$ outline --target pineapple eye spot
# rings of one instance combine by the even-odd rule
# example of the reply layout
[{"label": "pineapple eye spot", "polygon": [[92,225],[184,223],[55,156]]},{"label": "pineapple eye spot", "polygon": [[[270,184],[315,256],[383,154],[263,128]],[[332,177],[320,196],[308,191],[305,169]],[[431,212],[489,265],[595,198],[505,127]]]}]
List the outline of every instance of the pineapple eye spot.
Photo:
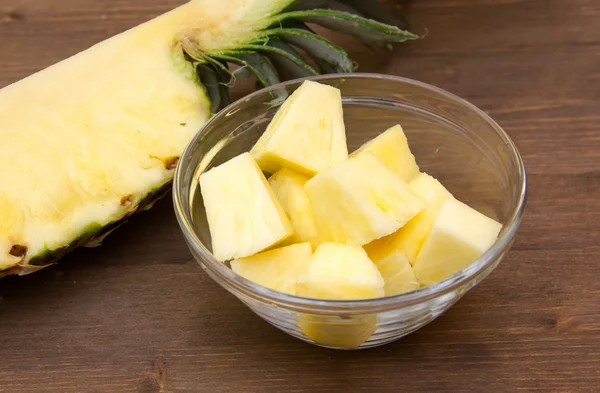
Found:
[{"label": "pineapple eye spot", "polygon": [[187,122],[182,122],[181,121],[180,126],[186,126],[187,124]]},{"label": "pineapple eye spot", "polygon": [[16,244],[12,246],[9,252],[9,254],[15,257],[25,257],[26,254],[28,249],[26,246]]},{"label": "pineapple eye spot", "polygon": [[171,156],[173,157],[168,157],[163,160],[164,164],[166,169],[170,170],[175,169],[179,160],[179,157],[177,156]]},{"label": "pineapple eye spot", "polygon": [[132,196],[130,193],[129,195],[124,196],[120,199],[120,203],[123,207],[124,206],[131,204],[131,200]]}]

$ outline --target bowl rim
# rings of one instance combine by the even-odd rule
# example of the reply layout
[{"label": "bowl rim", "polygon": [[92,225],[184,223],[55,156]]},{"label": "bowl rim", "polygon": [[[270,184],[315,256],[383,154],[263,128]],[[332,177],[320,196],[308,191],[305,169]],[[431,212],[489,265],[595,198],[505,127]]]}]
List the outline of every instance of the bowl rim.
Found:
[{"label": "bowl rim", "polygon": [[[522,220],[527,200],[527,174],[522,158],[516,146],[507,133],[485,112],[469,102],[445,90],[430,84],[403,77],[378,73],[347,73],[343,74],[327,74],[294,79],[266,87],[240,98],[212,116],[200,129],[188,144],[182,154],[175,171],[172,192],[174,208],[178,222],[189,247],[200,256],[203,267],[219,278],[218,283],[237,296],[243,294],[258,301],[267,303],[277,307],[300,312],[308,310],[314,314],[341,315],[379,312],[413,306],[454,291],[482,274],[510,247]],[[413,291],[391,296],[370,299],[350,300],[325,300],[303,297],[284,293],[267,288],[241,277],[213,257],[194,231],[189,207],[183,203],[183,193],[190,193],[190,189],[183,189],[184,164],[189,161],[194,147],[203,137],[205,133],[220,117],[228,115],[243,102],[287,86],[301,83],[307,80],[317,81],[339,79],[382,79],[420,87],[438,94],[463,105],[479,116],[492,127],[505,143],[517,168],[519,196],[516,206],[510,213],[507,224],[503,227],[495,243],[481,256],[467,267],[440,281],[430,285]]]}]

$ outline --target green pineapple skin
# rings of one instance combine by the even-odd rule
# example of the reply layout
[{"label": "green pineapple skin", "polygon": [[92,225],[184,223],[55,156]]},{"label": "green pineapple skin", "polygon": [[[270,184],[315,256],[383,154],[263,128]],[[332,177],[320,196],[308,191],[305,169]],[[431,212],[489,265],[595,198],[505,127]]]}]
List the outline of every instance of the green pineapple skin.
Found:
[{"label": "green pineapple skin", "polygon": [[54,264],[64,256],[77,248],[88,245],[96,239],[101,239],[115,229],[124,224],[131,215],[148,210],[158,201],[168,195],[172,182],[167,182],[148,193],[140,202],[136,207],[132,208],[128,214],[105,225],[98,223],[93,223],[88,226],[80,236],[67,245],[56,249],[51,250],[47,249],[37,255],[32,257],[28,262],[29,265],[37,267],[45,267]]}]

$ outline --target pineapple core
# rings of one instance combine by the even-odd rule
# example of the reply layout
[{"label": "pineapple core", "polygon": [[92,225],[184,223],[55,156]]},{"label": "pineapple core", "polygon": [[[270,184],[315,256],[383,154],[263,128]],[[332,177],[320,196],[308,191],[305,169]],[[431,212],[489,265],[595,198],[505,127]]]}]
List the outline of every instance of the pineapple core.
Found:
[{"label": "pineapple core", "polygon": [[199,181],[212,240],[212,252],[216,259],[224,261],[234,258],[242,258],[259,252],[284,240],[293,234],[293,230],[287,217],[259,167],[249,153],[244,153],[202,174]]},{"label": "pineapple core", "polygon": [[279,109],[264,133],[252,149],[251,153],[263,170],[269,173],[273,173],[284,167],[293,169],[311,176],[325,169],[334,164],[345,160],[348,156],[342,106],[341,91],[336,88],[311,81],[305,81],[285,102]]},{"label": "pineapple core", "polygon": [[278,248],[260,253],[247,257],[231,261],[231,267],[234,272],[243,277],[265,287],[278,291],[294,295],[296,294],[296,276],[300,267],[306,264],[310,260],[312,253],[312,248],[310,243],[300,243]]},{"label": "pineapple core", "polygon": [[319,244],[318,231],[307,194],[304,188],[305,183],[311,178],[302,174],[286,168],[284,168],[273,174],[269,179],[269,183],[290,220],[295,234],[285,242],[291,244],[305,242],[310,242],[315,249]]},{"label": "pineapple core", "polygon": [[426,206],[425,201],[411,190],[406,182],[388,168],[370,152],[364,152],[318,174],[307,182],[305,186],[318,227],[321,240],[358,245],[363,245],[394,232],[403,226]]},{"label": "pineapple core", "polygon": [[387,258],[390,254],[402,255],[412,264],[413,264],[424,242],[432,227],[434,222],[443,203],[452,196],[441,183],[431,176],[425,173],[421,173],[409,183],[410,189],[428,202],[427,206],[416,216],[412,219],[403,227],[394,233],[364,246],[371,258],[375,258],[374,262],[382,258]]},{"label": "pineapple core", "polygon": [[407,139],[400,125],[396,125],[365,144],[352,153],[350,157],[354,157],[364,151],[372,152],[378,158],[388,167],[400,176],[404,181],[408,182],[418,175],[420,170],[412,153],[409,147]]},{"label": "pineapple core", "polygon": [[501,224],[453,198],[446,200],[442,206],[430,232],[414,264],[415,273],[422,286],[426,286],[446,278],[471,264],[491,247],[495,241],[501,229]]}]

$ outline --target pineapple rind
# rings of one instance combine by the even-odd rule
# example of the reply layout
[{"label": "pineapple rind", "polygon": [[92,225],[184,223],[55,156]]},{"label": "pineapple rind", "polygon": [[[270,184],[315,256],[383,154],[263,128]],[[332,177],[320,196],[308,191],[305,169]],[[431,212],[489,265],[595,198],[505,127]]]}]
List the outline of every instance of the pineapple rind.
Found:
[{"label": "pineapple rind", "polygon": [[46,247],[39,253],[31,257],[28,261],[29,266],[44,267],[52,264],[73,250],[81,246],[88,246],[97,239],[101,239],[120,226],[124,224],[130,215],[141,212],[148,209],[155,203],[167,195],[171,185],[169,182],[151,191],[140,201],[138,205],[123,217],[117,218],[107,224],[96,222],[89,224],[82,232],[81,236],[64,246],[52,249]]}]

